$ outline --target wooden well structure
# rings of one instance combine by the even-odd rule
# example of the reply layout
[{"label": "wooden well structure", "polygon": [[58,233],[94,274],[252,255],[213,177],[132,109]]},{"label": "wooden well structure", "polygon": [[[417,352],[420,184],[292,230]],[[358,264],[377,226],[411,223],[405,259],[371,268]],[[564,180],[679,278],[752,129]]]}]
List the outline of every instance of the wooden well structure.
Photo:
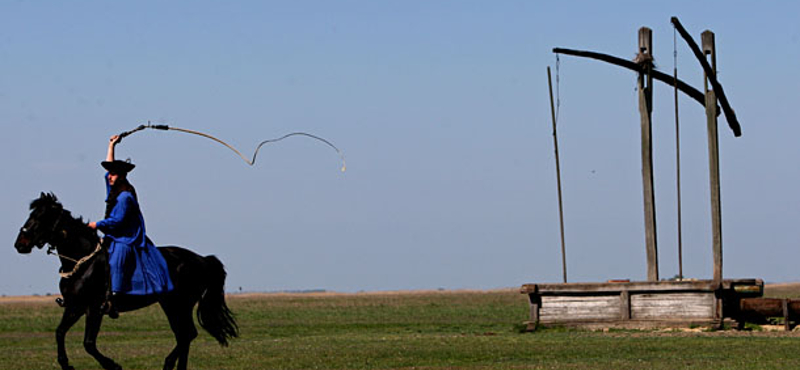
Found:
[{"label": "wooden well structure", "polygon": [[[705,73],[704,92],[700,91],[677,79],[677,72],[674,77],[653,69],[652,34],[650,28],[642,27],[639,31],[638,55],[633,62],[601,53],[555,48],[554,53],[597,59],[638,72],[639,109],[641,118],[641,143],[647,282],[612,281],[601,283],[566,283],[566,274],[564,283],[524,284],[520,292],[529,296],[530,318],[527,324],[528,330],[534,330],[539,324],[596,328],[601,327],[644,328],[701,325],[721,326],[725,319],[733,319],[743,323],[744,317],[755,313],[751,308],[765,302],[752,300],[763,295],[763,282],[759,279],[722,279],[722,237],[717,120],[721,107],[730,128],[736,137],[741,135],[739,123],[716,77],[716,53],[713,33],[709,31],[702,32],[702,51],[677,20],[674,16],[671,21],[703,67]],[[707,120],[712,229],[713,278],[709,280],[659,281],[651,133],[652,85],[654,79],[667,83],[686,94],[705,107]],[[783,310],[788,322],[790,304],[784,301]],[[774,302],[769,306],[775,311]]]}]

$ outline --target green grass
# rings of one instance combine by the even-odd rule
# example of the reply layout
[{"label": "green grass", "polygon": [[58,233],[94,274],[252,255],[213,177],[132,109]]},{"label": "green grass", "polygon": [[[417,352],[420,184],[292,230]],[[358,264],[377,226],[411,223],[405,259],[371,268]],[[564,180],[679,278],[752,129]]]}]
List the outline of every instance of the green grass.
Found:
[{"label": "green grass", "polygon": [[[794,333],[741,332],[727,331],[688,333],[673,331],[640,331],[596,332],[562,329],[545,329],[535,333],[520,333],[520,323],[527,319],[528,308],[525,296],[510,290],[498,292],[459,292],[334,295],[298,295],[230,296],[229,302],[239,321],[242,335],[227,348],[221,347],[204,331],[193,344],[189,368],[200,369],[485,369],[776,369],[800,368],[800,338]],[[4,369],[56,369],[54,331],[62,310],[49,300],[30,303],[0,302],[0,367]],[[101,350],[128,369],[159,369],[164,357],[175,343],[161,310],[156,306],[136,312],[123,314],[119,320],[106,320],[98,342]],[[78,369],[99,369],[97,363],[84,352],[82,345],[82,320],[68,335],[67,344],[72,364]]]}]

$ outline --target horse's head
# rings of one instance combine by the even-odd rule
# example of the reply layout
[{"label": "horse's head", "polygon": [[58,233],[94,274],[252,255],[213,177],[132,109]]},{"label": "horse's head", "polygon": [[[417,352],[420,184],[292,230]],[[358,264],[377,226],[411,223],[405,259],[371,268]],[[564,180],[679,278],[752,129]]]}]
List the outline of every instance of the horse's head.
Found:
[{"label": "horse's head", "polygon": [[15,247],[19,253],[30,253],[34,246],[41,248],[52,239],[53,234],[61,219],[64,212],[63,207],[52,193],[49,194],[41,193],[40,197],[32,201],[30,207],[31,212],[29,217],[21,229],[15,243]]}]

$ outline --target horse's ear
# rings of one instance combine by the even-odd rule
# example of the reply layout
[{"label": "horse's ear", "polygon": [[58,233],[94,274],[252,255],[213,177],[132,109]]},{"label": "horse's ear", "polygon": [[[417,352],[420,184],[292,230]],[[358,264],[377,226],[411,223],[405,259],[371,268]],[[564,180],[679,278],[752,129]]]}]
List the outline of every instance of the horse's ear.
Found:
[{"label": "horse's ear", "polygon": [[47,195],[43,192],[40,192],[40,198],[38,199],[44,199],[46,196]]}]

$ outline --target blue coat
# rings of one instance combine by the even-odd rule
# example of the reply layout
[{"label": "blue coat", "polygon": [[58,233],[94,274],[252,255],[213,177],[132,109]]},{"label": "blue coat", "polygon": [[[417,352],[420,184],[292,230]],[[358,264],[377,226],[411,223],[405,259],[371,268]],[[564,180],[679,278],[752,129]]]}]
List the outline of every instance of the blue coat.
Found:
[{"label": "blue coat", "polygon": [[[144,295],[165,293],[173,289],[166,262],[160,252],[146,236],[144,220],[140,210],[138,202],[131,192],[123,191],[117,196],[116,203],[107,218],[96,223],[98,229],[105,234],[104,238],[110,239],[109,250],[109,261],[111,269],[111,290],[114,292],[135,295]],[[111,187],[108,183],[108,173],[105,177],[108,197],[111,191]]]}]

